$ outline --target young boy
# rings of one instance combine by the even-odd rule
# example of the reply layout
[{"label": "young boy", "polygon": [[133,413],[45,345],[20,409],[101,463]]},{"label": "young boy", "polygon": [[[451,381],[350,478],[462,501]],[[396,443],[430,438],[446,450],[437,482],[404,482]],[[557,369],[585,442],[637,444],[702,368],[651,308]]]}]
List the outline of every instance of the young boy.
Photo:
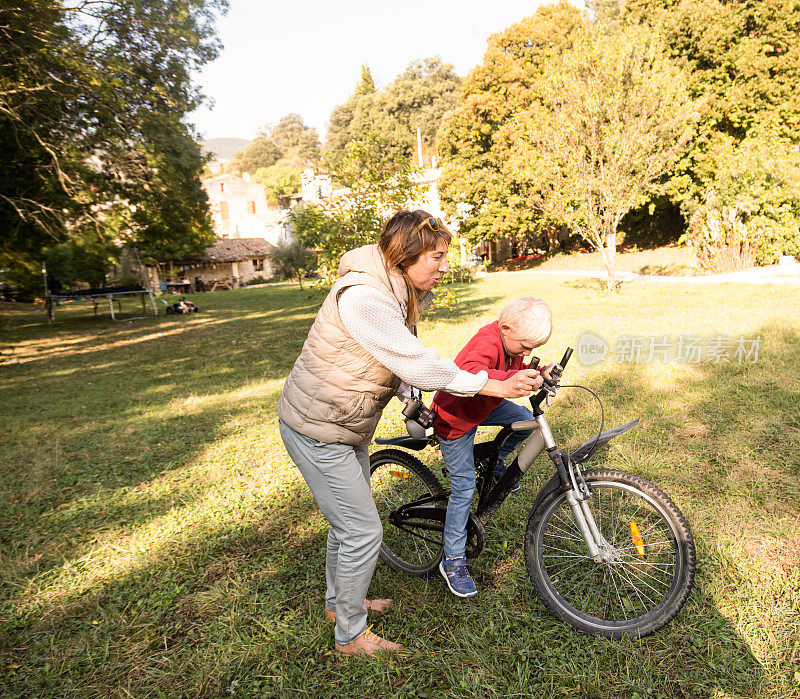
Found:
[{"label": "young boy", "polygon": [[[471,597],[477,594],[477,589],[466,565],[466,527],[476,481],[473,454],[474,439],[478,425],[504,426],[519,421],[533,419],[531,411],[507,399],[484,396],[458,397],[440,391],[435,394],[431,407],[436,414],[434,427],[450,478],[451,489],[444,528],[443,558],[439,568],[451,592],[460,597]],[[541,298],[526,296],[512,301],[501,312],[497,321],[481,328],[456,357],[455,362],[460,368],[473,373],[486,370],[490,379],[505,380],[523,368],[523,358],[535,348],[544,344],[550,337],[552,325],[550,309]],[[506,470],[504,460],[531,432],[517,432],[510,436],[503,445],[495,475],[498,479]],[[537,376],[534,391],[543,381]]]}]

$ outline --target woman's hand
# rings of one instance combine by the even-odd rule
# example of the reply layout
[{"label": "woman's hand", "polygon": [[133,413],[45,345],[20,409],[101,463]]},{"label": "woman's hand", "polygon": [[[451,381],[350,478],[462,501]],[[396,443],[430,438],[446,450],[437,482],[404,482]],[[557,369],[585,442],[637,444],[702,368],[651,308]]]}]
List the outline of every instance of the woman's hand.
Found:
[{"label": "woman's hand", "polygon": [[543,380],[537,370],[529,369],[524,369],[517,372],[507,379],[502,381],[493,379],[489,379],[478,394],[504,398],[516,398],[530,395],[534,391],[542,386]]},{"label": "woman's hand", "polygon": [[538,371],[529,369],[522,369],[501,383],[503,383],[507,392],[503,397],[510,398],[514,398],[528,396],[532,392],[542,386],[543,380]]}]

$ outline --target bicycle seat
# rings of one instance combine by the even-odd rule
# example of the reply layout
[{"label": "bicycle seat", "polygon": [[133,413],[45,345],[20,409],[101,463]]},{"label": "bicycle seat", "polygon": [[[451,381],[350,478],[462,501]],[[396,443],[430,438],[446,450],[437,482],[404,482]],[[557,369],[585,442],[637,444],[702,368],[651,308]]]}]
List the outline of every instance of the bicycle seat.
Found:
[{"label": "bicycle seat", "polygon": [[398,446],[417,451],[421,450],[428,446],[431,442],[427,439],[418,439],[408,436],[399,436],[401,437],[387,438],[377,438],[374,440],[376,444]]}]

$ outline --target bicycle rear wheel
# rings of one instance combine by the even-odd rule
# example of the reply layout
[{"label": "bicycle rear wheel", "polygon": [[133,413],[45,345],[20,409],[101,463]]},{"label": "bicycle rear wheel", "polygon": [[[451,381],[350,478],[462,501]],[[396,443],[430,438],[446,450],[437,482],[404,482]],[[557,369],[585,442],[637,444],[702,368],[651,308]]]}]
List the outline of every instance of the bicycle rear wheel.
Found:
[{"label": "bicycle rear wheel", "polygon": [[535,589],[545,605],[560,618],[582,632],[619,638],[625,636],[645,636],[661,628],[674,618],[689,596],[695,573],[695,548],[688,524],[677,507],[663,491],[644,479],[621,471],[603,469],[585,472],[584,477],[591,490],[589,505],[598,527],[607,543],[605,561],[597,562],[590,558],[564,493],[557,491],[548,496],[530,515],[524,541],[526,565]]},{"label": "bicycle rear wheel", "polygon": [[391,516],[401,506],[428,496],[440,495],[445,491],[437,478],[419,459],[398,450],[385,449],[371,455],[371,490],[383,527],[383,540],[380,551],[380,558],[392,568],[412,576],[425,576],[436,569],[442,555],[442,531],[427,529],[436,522],[398,521]]}]

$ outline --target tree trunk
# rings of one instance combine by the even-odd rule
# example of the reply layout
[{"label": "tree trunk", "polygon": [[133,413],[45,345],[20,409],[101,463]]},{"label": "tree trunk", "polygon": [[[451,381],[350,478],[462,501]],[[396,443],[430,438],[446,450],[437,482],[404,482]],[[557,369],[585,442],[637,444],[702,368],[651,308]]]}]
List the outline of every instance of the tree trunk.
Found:
[{"label": "tree trunk", "polygon": [[296,269],[299,286],[301,290],[303,289],[302,284],[302,279],[300,267]]},{"label": "tree trunk", "polygon": [[615,260],[616,238],[616,229],[606,235],[604,240],[603,236],[597,236],[597,248],[600,253],[607,272],[607,276],[606,283],[607,289],[612,290],[615,280]]}]

